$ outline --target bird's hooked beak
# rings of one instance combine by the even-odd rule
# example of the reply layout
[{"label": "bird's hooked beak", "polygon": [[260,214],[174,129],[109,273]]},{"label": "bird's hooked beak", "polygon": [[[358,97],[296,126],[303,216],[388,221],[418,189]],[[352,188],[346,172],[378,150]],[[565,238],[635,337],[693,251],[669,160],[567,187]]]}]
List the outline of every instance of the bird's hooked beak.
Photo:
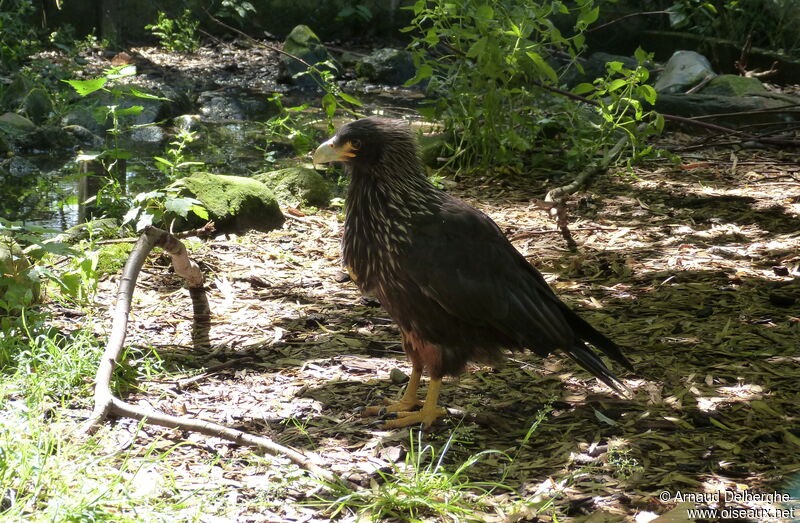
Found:
[{"label": "bird's hooked beak", "polygon": [[348,161],[356,156],[355,152],[357,149],[350,141],[346,141],[343,145],[336,145],[337,136],[334,136],[320,145],[315,151],[312,157],[313,164],[321,164],[339,161]]}]

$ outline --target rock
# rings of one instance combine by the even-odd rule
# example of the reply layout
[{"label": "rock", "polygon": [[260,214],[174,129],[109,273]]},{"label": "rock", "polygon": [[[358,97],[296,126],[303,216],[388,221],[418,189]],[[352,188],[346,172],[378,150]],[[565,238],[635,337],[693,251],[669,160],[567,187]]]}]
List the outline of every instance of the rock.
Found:
[{"label": "rock", "polygon": [[[314,65],[328,61],[335,66],[317,65],[320,69],[331,71],[337,77],[339,73],[339,67],[314,32],[307,25],[297,25],[288,35],[283,45],[283,51],[303,60],[309,64]],[[308,69],[305,65],[285,55],[281,55],[282,79],[301,87],[314,87],[318,85],[310,75],[294,76]]]},{"label": "rock", "polygon": [[79,125],[67,125],[61,128],[67,133],[74,137],[77,142],[85,146],[92,148],[102,148],[104,144],[103,140],[100,137],[84,127]]},{"label": "rock", "polygon": [[19,75],[6,88],[0,98],[0,104],[3,107],[13,111],[19,108],[22,104],[26,96],[33,87],[30,81],[26,77]]},{"label": "rock", "polygon": [[401,85],[415,76],[416,72],[412,57],[408,51],[390,48],[377,49],[372,53],[358,62],[355,68],[358,75],[365,78],[370,81],[378,83],[393,85]]},{"label": "rock", "polygon": [[50,125],[46,125],[38,128],[24,136],[19,142],[20,148],[31,151],[44,152],[59,150],[70,149],[76,145],[76,140],[74,136],[66,132],[60,127]]},{"label": "rock", "polygon": [[183,114],[175,117],[172,122],[173,126],[178,130],[182,130],[190,132],[198,131],[200,127],[201,116],[194,114]]},{"label": "rock", "polygon": [[[241,232],[250,229],[267,231],[280,227],[285,219],[272,192],[266,185],[259,181],[251,178],[213,174],[205,172],[198,172],[179,180],[173,185],[183,188],[202,203],[209,213],[209,219],[214,221],[219,230],[230,230]],[[189,226],[202,225],[193,219],[189,219]]]},{"label": "rock", "polygon": [[40,281],[36,273],[32,271],[32,266],[17,243],[9,237],[0,234],[0,275],[4,275],[0,280],[0,296],[12,313],[38,301],[40,294]]},{"label": "rock", "polygon": [[73,108],[62,117],[61,124],[64,127],[73,125],[82,127],[94,134],[100,136],[104,134],[104,129],[100,124],[92,111],[85,107],[79,106]]},{"label": "rock", "polygon": [[[780,112],[780,108],[787,108],[786,100],[770,97],[748,96],[724,96],[701,94],[660,94],[656,99],[655,110],[661,113],[689,117],[715,115],[722,115],[715,122],[730,126],[769,123],[783,123],[792,117],[790,111]],[[764,109],[773,109],[765,113]]]},{"label": "rock", "polygon": [[164,140],[165,134],[162,128],[154,124],[153,124],[142,127],[138,127],[131,132],[130,137],[131,141],[138,143],[147,143],[156,144],[161,142]]},{"label": "rock", "polygon": [[33,131],[36,127],[34,123],[27,118],[24,117],[15,113],[8,112],[0,115],[0,129],[1,129],[12,135],[21,135]]},{"label": "rock", "polygon": [[707,58],[697,52],[680,50],[674,53],[665,66],[664,70],[659,76],[654,87],[658,93],[669,94],[684,92],[695,86],[709,76],[716,76]]},{"label": "rock", "polygon": [[212,91],[201,93],[198,98],[199,112],[204,119],[215,121],[224,120],[233,120],[240,121],[245,119],[244,111],[236,99],[228,94]]},{"label": "rock", "polygon": [[253,178],[262,182],[271,187],[282,201],[294,203],[298,202],[304,205],[310,205],[318,207],[324,207],[329,205],[331,197],[331,190],[329,182],[313,169],[298,167],[293,167],[255,175]]},{"label": "rock", "polygon": [[15,178],[25,178],[33,175],[39,171],[34,164],[27,159],[20,156],[14,156],[5,163],[5,167],[10,175]]},{"label": "rock", "polygon": [[700,90],[699,93],[707,95],[734,96],[739,96],[762,95],[768,93],[767,89],[763,85],[757,78],[746,77],[728,74],[724,74],[716,77]]},{"label": "rock", "polygon": [[40,124],[46,121],[51,115],[53,111],[53,103],[48,93],[43,88],[34,88],[28,92],[23,101],[23,108],[28,117],[35,123]]}]

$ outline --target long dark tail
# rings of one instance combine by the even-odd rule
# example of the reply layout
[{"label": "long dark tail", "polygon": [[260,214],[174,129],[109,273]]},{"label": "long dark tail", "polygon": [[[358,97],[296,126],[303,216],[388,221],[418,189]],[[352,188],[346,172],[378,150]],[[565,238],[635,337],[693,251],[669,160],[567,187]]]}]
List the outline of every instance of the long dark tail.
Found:
[{"label": "long dark tail", "polygon": [[615,391],[624,395],[628,392],[628,388],[612,373],[598,355],[593,352],[584,342],[580,342],[568,349],[564,349],[564,352],[577,363]]},{"label": "long dark tail", "polygon": [[[578,338],[588,342],[595,346],[606,355],[629,370],[634,371],[633,365],[624,355],[618,345],[597,330],[567,307],[564,305],[563,312]],[[614,390],[620,393],[629,390],[608,368],[598,355],[581,340],[572,347],[564,350],[567,355],[582,367],[591,373]]]}]

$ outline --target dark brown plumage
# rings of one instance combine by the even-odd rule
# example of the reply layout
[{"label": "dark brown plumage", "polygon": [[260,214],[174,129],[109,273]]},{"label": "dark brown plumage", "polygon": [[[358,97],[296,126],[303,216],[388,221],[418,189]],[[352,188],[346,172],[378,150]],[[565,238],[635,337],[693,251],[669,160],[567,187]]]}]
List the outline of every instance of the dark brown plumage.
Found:
[{"label": "dark brown plumage", "polygon": [[[342,260],[361,291],[376,297],[401,329],[404,349],[414,368],[404,397],[386,409],[399,417],[385,426],[398,427],[422,422],[427,426],[444,412],[436,406],[442,376],[460,374],[468,361],[500,362],[503,349],[530,349],[542,357],[558,349],[618,392],[621,384],[586,342],[625,367],[633,369],[618,346],[570,310],[552,291],[538,271],[513,247],[490,217],[431,185],[426,178],[415,137],[405,122],[368,117],[342,126],[335,136],[320,146],[314,154],[315,164],[342,160],[351,179],[347,197]],[[417,388],[424,369],[432,379],[424,405],[417,398]],[[421,404],[421,411],[409,412]]]}]

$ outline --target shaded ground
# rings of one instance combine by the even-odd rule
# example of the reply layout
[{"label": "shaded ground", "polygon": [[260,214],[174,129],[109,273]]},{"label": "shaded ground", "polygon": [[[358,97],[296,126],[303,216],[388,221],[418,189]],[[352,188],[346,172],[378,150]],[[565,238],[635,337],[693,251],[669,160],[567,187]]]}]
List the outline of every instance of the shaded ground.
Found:
[{"label": "shaded ground", "polygon": [[[627,520],[645,521],[676,506],[675,493],[787,491],[800,472],[800,178],[796,158],[763,151],[738,153],[735,161],[728,151],[702,162],[675,167],[660,163],[631,177],[606,178],[577,199],[569,214],[579,250],[571,254],[545,215],[529,202],[543,193],[544,181],[513,181],[450,189],[491,215],[569,304],[625,348],[638,373],[624,377],[635,397],[619,398],[564,358],[516,354],[502,370],[474,366],[461,379],[447,383],[442,398],[453,414],[423,440],[438,448],[455,435],[444,462],[453,467],[483,449],[497,449],[516,457],[510,466],[498,456],[487,456],[467,472],[472,481],[503,481],[517,492],[495,491],[496,510],[487,507],[481,517],[490,521],[576,518],[600,511]],[[186,369],[186,380],[144,382],[130,397],[171,413],[185,413],[274,438],[281,443],[318,453],[331,469],[364,485],[395,461],[402,461],[409,444],[408,431],[380,431],[355,413],[356,407],[376,401],[376,392],[394,397],[402,390],[389,379],[392,368],[411,371],[398,344],[398,331],[377,304],[362,300],[352,282],[340,282],[339,249],[341,217],[325,209],[315,215],[289,219],[281,231],[208,241],[193,253],[206,271],[214,320],[211,354],[190,349],[190,301],[180,282],[166,271],[163,260],[150,263],[137,291],[128,343],[155,349],[168,367]],[[279,459],[265,458],[226,442],[193,435],[163,458],[173,468],[169,482],[159,478],[157,463],[142,480],[150,488],[180,493],[218,493],[215,503],[202,509],[208,520],[264,521],[327,520],[326,512],[304,503],[316,485]],[[107,429],[110,448],[136,434],[136,447],[184,441],[186,435],[122,420]],[[110,306],[118,281],[116,277],[101,283],[100,300]],[[539,411],[548,413],[526,446],[520,444]],[[552,498],[555,506],[537,512],[538,502]],[[728,506],[776,507],[751,501]]]}]

